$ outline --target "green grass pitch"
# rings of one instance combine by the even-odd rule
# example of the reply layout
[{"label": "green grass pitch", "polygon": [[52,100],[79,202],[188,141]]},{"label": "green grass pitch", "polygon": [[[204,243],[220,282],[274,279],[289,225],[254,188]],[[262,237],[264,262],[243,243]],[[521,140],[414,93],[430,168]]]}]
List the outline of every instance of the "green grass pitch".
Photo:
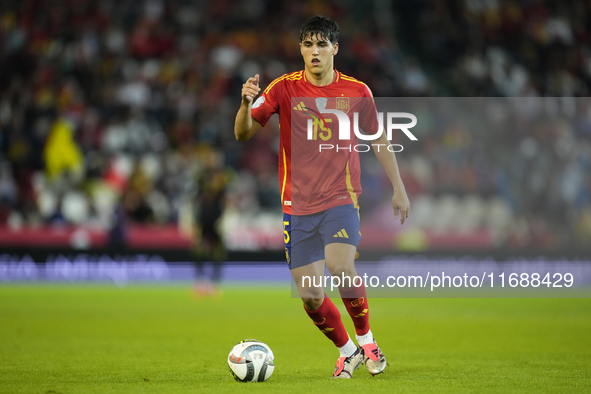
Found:
[{"label": "green grass pitch", "polygon": [[[391,365],[384,374],[372,378],[362,366],[349,381],[329,380],[338,354],[329,341],[312,325],[302,309],[301,301],[291,298],[289,287],[226,286],[220,299],[195,299],[190,290],[190,284],[138,285],[121,288],[104,285],[0,285],[0,393],[243,393],[452,392],[591,392],[591,299],[370,299],[372,329]],[[276,367],[273,376],[265,383],[236,383],[228,371],[226,360],[229,351],[240,339],[256,338],[267,343],[275,351]],[[354,333],[349,317],[337,301],[349,332]]]}]

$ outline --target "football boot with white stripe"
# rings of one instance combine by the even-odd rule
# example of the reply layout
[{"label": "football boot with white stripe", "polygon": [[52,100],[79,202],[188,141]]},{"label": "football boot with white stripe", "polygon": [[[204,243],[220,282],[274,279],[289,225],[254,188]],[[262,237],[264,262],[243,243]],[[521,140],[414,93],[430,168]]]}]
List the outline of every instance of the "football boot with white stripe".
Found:
[{"label": "football boot with white stripe", "polygon": [[363,362],[363,351],[358,348],[351,356],[347,357],[340,357],[337,361],[334,373],[332,378],[339,378],[350,379],[353,373]]},{"label": "football boot with white stripe", "polygon": [[387,361],[384,355],[380,349],[375,342],[368,344],[362,346],[362,354],[363,352],[365,366],[368,372],[373,376],[384,372],[384,371],[387,366]]}]

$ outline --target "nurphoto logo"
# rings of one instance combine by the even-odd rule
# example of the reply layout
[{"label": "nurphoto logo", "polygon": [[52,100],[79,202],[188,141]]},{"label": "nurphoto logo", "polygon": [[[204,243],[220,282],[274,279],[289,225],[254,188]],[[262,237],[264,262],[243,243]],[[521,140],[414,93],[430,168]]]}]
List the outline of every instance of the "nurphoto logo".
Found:
[{"label": "nurphoto logo", "polygon": [[[328,98],[324,97],[319,97],[315,99],[317,110],[301,105],[302,110],[306,110],[313,113],[305,112],[313,118],[307,120],[307,140],[316,140],[318,135],[318,126],[325,134],[320,133],[320,138],[327,141],[332,134],[327,125],[327,121],[331,122],[331,119],[324,119],[323,114],[331,114],[336,116],[338,123],[338,140],[351,140],[351,122],[347,113],[350,110],[348,98],[336,98],[337,109],[327,109]],[[377,115],[379,127],[377,132],[373,134],[364,134],[360,131],[359,124],[359,112],[353,112],[353,132],[358,139],[365,141],[373,141],[380,137],[386,128],[386,138],[391,141],[394,130],[401,130],[410,140],[417,141],[417,138],[411,133],[409,129],[417,125],[417,117],[411,113],[405,112],[386,112],[385,116],[386,122],[386,127],[384,127],[384,113],[378,111]],[[367,144],[348,145],[342,146],[327,143],[319,145],[319,152],[336,149],[336,151],[353,149],[358,152],[368,152],[372,147]],[[399,144],[372,144],[380,150],[381,146],[385,146],[390,152],[401,152],[404,148]],[[396,119],[405,118],[410,120],[410,123],[394,123]]]}]

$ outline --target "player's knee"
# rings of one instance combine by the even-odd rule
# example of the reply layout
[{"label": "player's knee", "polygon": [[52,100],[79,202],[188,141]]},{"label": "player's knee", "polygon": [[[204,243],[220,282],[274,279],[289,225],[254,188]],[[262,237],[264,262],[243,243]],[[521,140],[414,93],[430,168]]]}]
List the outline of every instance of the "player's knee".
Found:
[{"label": "player's knee", "polygon": [[341,264],[343,265],[338,265],[331,269],[330,271],[331,275],[339,278],[343,281],[343,278],[351,278],[352,281],[357,275],[357,273],[354,267],[349,267],[348,264]]},{"label": "player's knee", "polygon": [[305,308],[309,311],[315,311],[319,309],[322,304],[324,300],[323,298],[302,298],[303,304],[304,302]]}]

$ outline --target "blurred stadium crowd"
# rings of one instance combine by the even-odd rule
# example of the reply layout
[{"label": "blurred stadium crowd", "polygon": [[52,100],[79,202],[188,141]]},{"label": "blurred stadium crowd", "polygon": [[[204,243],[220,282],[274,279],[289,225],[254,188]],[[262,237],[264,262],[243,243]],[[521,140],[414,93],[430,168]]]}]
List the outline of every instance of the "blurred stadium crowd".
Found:
[{"label": "blurred stadium crowd", "polygon": [[[280,202],[277,168],[278,127],[273,121],[247,143],[236,143],[232,130],[242,82],[259,72],[263,87],[281,74],[303,68],[298,48],[298,28],[308,15],[324,14],[337,20],[341,28],[340,50],[335,61],[338,70],[368,83],[375,96],[588,96],[591,90],[591,2],[580,0],[568,6],[541,0],[503,1],[489,0],[388,2],[330,1],[212,0],[4,0],[0,7],[0,226],[15,228],[53,223],[70,223],[113,229],[123,223],[178,224],[186,230],[203,215],[202,202],[213,196],[223,199],[225,233],[244,227],[281,235]],[[556,101],[551,110],[567,119],[560,127],[539,127],[530,135],[500,133],[497,140],[486,143],[453,126],[424,135],[408,156],[401,154],[399,160],[411,199],[427,207],[452,206],[449,222],[438,222],[438,231],[453,229],[455,218],[464,214],[462,200],[471,200],[478,219],[469,229],[478,229],[487,224],[485,211],[494,218],[501,245],[544,248],[588,246],[591,234],[591,105],[583,108],[574,101]],[[387,183],[369,162],[362,176],[366,200],[388,192]],[[430,227],[425,210],[417,225]],[[365,214],[371,214],[371,204],[364,205]],[[540,103],[538,111],[551,111]]]}]

